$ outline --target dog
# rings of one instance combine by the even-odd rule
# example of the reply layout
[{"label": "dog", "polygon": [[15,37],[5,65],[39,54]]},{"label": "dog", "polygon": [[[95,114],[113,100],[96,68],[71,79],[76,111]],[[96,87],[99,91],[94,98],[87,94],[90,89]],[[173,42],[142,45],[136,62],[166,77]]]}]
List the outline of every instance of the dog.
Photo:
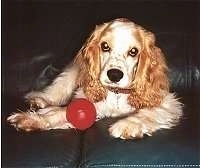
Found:
[{"label": "dog", "polygon": [[175,94],[169,92],[169,81],[167,76],[168,68],[165,62],[164,56],[160,48],[155,45],[155,35],[151,32],[125,18],[120,18],[98,25],[88,38],[85,43],[74,58],[71,64],[66,66],[62,72],[57,76],[49,86],[40,91],[32,91],[24,96],[30,103],[30,109],[25,112],[19,112],[11,114],[6,120],[18,130],[23,130],[27,132],[38,130],[63,129],[75,128],[66,118],[66,107],[70,100],[77,98],[86,98],[94,104],[97,112],[97,120],[107,117],[111,117],[126,116],[110,126],[108,131],[112,137],[124,139],[132,139],[141,138],[145,135],[150,136],[156,131],[162,129],[169,129],[178,124],[182,115],[182,103],[177,99]]}]

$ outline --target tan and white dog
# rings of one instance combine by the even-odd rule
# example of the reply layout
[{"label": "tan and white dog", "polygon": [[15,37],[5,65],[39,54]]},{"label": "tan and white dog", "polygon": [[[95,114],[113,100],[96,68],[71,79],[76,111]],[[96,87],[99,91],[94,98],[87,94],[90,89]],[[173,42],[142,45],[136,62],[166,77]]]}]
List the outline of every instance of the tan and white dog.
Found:
[{"label": "tan and white dog", "polygon": [[97,26],[78,53],[71,64],[66,67],[49,86],[40,91],[34,91],[29,93],[24,97],[30,102],[31,107],[35,106],[39,107],[37,111],[29,111],[22,113],[15,113],[8,117],[7,121],[19,130],[30,131],[39,130],[62,129],[74,128],[66,119],[66,107],[70,100],[74,98],[85,98],[89,100],[95,105],[97,112],[97,118],[100,119],[106,117],[115,117],[125,115],[127,116],[110,126],[109,131],[111,136],[124,139],[136,138],[140,138],[146,135],[151,136],[154,131],[161,129],[169,129],[176,125],[182,116],[182,104],[176,98],[174,94],[169,92],[169,85],[166,73],[168,69],[165,63],[164,56],[160,48],[155,45],[155,39],[154,34],[146,30],[140,26],[127,19],[122,18],[113,20],[107,23]]}]

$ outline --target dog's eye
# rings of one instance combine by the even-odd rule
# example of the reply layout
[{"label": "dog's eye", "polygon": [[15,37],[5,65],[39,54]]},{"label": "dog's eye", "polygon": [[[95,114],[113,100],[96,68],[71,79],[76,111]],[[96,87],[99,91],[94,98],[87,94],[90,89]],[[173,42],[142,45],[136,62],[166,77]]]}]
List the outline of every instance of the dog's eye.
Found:
[{"label": "dog's eye", "polygon": [[138,53],[138,49],[135,47],[134,47],[128,52],[128,56],[129,55],[133,57],[137,55]]},{"label": "dog's eye", "polygon": [[101,46],[102,51],[107,52],[109,52],[111,49],[109,46],[107,42],[103,42],[102,41]]}]

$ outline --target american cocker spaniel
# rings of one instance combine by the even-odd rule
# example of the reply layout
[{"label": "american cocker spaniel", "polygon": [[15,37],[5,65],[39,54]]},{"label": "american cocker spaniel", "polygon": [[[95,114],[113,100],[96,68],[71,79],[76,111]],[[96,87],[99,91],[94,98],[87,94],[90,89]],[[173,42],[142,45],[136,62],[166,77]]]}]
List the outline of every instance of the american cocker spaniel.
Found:
[{"label": "american cocker spaniel", "polygon": [[151,136],[154,131],[161,129],[169,129],[176,125],[182,116],[182,105],[177,99],[174,94],[169,92],[169,83],[166,73],[168,69],[162,51],[155,44],[155,38],[154,34],[146,30],[140,26],[127,19],[121,18],[97,26],[75,57],[72,63],[65,68],[56,78],[51,84],[41,91],[34,91],[29,93],[24,97],[30,102],[31,108],[37,106],[37,111],[29,110],[26,112],[19,112],[13,114],[7,118],[8,122],[18,130],[30,131],[39,130],[62,129],[74,128],[66,119],[66,107],[70,100],[74,98],[85,98],[89,100],[95,105],[97,113],[97,120],[106,117],[126,116],[110,126],[109,131],[110,135],[117,138],[127,139],[136,138],[141,138],[145,135]]}]

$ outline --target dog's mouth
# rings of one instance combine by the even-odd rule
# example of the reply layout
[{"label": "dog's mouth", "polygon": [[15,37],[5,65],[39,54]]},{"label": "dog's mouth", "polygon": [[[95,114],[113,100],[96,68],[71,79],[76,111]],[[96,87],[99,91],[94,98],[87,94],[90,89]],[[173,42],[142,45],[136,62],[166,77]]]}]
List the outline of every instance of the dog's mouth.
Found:
[{"label": "dog's mouth", "polygon": [[131,86],[129,87],[130,86],[124,87],[120,87],[118,83],[116,83],[109,81],[104,81],[103,84],[100,80],[100,82],[104,88],[108,90],[117,94],[119,93],[128,94],[131,92],[132,88]]},{"label": "dog's mouth", "polygon": [[114,68],[114,66],[104,69],[100,75],[100,81],[105,88],[109,88],[107,89],[110,90],[114,92],[117,92],[128,93],[133,84],[134,80],[136,76],[136,74],[138,67],[138,61],[133,68],[132,71],[117,67],[116,65]]},{"label": "dog's mouth", "polygon": [[[108,79],[100,80],[100,81],[103,86],[109,90],[116,92],[124,92],[123,90],[130,90],[129,87],[131,86],[131,82],[127,79],[128,80],[116,81],[112,81],[107,78]],[[128,91],[124,91],[126,92]]]},{"label": "dog's mouth", "polygon": [[106,88],[110,91],[116,93],[117,94],[121,93],[126,94],[130,94],[132,89],[133,88],[125,88],[113,87],[107,86]]}]

